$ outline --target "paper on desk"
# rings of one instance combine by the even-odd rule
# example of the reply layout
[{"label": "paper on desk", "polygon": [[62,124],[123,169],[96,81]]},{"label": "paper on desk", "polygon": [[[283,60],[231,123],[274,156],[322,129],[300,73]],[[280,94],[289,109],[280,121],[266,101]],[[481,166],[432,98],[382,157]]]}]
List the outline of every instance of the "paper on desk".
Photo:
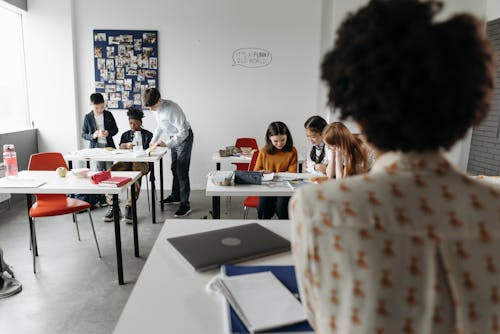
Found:
[{"label": "paper on desk", "polygon": [[278,180],[287,181],[291,180],[306,179],[310,178],[313,175],[306,173],[294,173],[284,172],[280,172],[275,174],[277,176]]},{"label": "paper on desk", "polygon": [[46,182],[40,180],[36,180],[32,178],[22,178],[24,177],[10,178],[5,177],[0,179],[0,187],[11,188],[35,188],[40,186],[46,183]]},{"label": "paper on desk", "polygon": [[267,330],[305,321],[307,317],[305,309],[302,305],[294,296],[270,271],[257,273],[219,278],[218,285],[221,292],[226,298],[247,328],[251,332]]}]

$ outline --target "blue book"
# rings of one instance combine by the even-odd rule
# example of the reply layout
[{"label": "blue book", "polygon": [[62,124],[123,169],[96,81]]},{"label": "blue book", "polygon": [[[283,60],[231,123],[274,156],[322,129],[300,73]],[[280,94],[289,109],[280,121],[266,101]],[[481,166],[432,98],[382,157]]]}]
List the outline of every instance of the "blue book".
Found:
[{"label": "blue book", "polygon": [[[252,266],[230,265],[224,265],[220,270],[227,276],[232,276],[269,271],[273,273],[279,281],[287,287],[293,294],[298,296],[299,292],[295,272],[294,266]],[[229,304],[230,330],[231,333],[249,333],[249,332],[232,307]],[[307,321],[271,330],[272,333],[285,332],[305,332],[309,331],[313,332],[313,330]]]}]

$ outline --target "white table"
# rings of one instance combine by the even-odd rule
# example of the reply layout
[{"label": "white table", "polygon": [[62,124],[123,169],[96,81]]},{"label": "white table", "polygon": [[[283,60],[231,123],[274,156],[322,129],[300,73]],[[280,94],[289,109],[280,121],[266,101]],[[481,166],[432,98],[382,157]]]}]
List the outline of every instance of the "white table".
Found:
[{"label": "white table", "polygon": [[[118,334],[155,333],[174,333],[219,334],[228,332],[227,316],[223,298],[206,290],[207,283],[217,274],[218,270],[198,273],[191,269],[180,257],[167,242],[166,238],[249,223],[253,221],[235,220],[222,220],[215,223],[209,220],[167,220],[164,225],[151,251],[141,273],[116,326],[114,333]],[[243,263],[250,265],[293,265],[291,253],[287,252],[250,261]],[[261,220],[257,222],[288,239],[290,238],[290,222],[285,220]]]},{"label": "white table", "polygon": [[[44,182],[45,183],[37,187],[32,186],[16,187],[12,187],[12,181],[5,178],[0,178],[0,193],[26,194],[28,211],[32,205],[32,194],[71,194],[75,193],[98,194],[113,194],[113,200],[115,237],[117,264],[118,280],[120,285],[124,284],[123,272],[121,241],[118,195],[130,187],[131,191],[132,203],[134,243],[135,257],[139,256],[138,241],[137,214],[135,196],[135,188],[133,185],[141,176],[141,172],[112,172],[112,176],[130,177],[132,180],[121,187],[101,187],[90,182],[89,178],[79,178],[70,173],[64,178],[59,177],[55,171],[21,171],[19,174],[19,181],[25,179]],[[30,230],[33,234],[32,218],[28,215]],[[33,247],[33,251],[38,255],[37,247]]]},{"label": "white table", "polygon": [[[209,176],[206,185],[206,196],[212,196],[212,215],[213,219],[220,219],[220,196],[233,196],[237,197],[258,196],[266,197],[279,196],[292,196],[295,189],[285,181],[277,182],[264,182],[260,185],[242,185],[220,186],[214,184]],[[302,178],[306,179],[312,176],[311,174],[303,173],[298,173]]]},{"label": "white table", "polygon": [[154,163],[159,161],[160,181],[160,201],[161,211],[164,211],[164,205],[163,201],[164,197],[163,178],[163,158],[167,151],[167,147],[156,147],[151,156],[135,156],[134,151],[125,149],[107,150],[103,148],[84,149],[66,154],[63,156],[68,162],[70,169],[72,168],[72,161],[87,161],[87,167],[90,167],[90,162],[102,161],[121,162],[147,162],[150,166],[151,200],[152,220],[153,224],[156,223],[156,207],[155,203],[156,199],[155,176],[154,171]]},{"label": "white table", "polygon": [[[248,165],[251,161],[251,155],[245,155],[233,156],[221,157],[219,153],[213,153],[212,157],[212,161],[216,163],[216,170],[220,170],[221,168],[221,163],[225,163],[229,164],[234,163],[248,163]],[[303,164],[305,161],[305,159],[299,155],[298,160],[298,172],[302,174],[303,168]]]}]

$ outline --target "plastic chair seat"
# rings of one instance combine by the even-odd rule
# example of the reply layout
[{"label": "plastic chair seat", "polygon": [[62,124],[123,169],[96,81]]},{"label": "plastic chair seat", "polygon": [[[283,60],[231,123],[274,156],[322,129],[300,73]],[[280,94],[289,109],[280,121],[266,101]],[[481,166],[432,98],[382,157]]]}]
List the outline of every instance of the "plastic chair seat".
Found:
[{"label": "plastic chair seat", "polygon": [[49,201],[40,206],[38,201],[34,203],[30,209],[29,213],[31,217],[45,217],[52,216],[63,215],[71,213],[79,212],[90,208],[90,203],[80,200],[71,198],[66,198],[66,205],[61,205],[61,201],[57,201],[57,205],[50,205]]},{"label": "plastic chair seat", "polygon": [[246,198],[243,203],[244,207],[258,208],[259,197],[257,196],[250,196]]}]

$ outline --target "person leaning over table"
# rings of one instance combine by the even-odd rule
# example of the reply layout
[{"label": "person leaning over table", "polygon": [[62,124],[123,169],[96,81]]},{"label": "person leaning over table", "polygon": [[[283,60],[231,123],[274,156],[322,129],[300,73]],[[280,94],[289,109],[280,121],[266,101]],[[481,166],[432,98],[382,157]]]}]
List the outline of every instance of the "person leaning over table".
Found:
[{"label": "person leaning over table", "polygon": [[486,37],[484,23],[469,14],[460,14],[443,21],[434,19],[443,7],[441,2],[409,0],[372,1],[345,19],[338,30],[334,48],[326,54],[321,67],[322,78],[327,83],[329,105],[339,110],[342,119],[351,117],[358,122],[368,141],[381,152],[370,173],[299,188],[290,202],[290,214],[292,222],[292,247],[301,296],[316,333],[494,333],[500,331],[500,191],[471,178],[457,170],[446,158],[443,152],[465,135],[470,126],[482,122],[490,108],[495,75],[494,54]]},{"label": "person leaning over table", "polygon": [[190,185],[189,172],[193,140],[193,132],[189,123],[182,109],[173,101],[161,99],[161,93],[155,88],[148,88],[143,95],[144,105],[152,110],[156,116],[158,124],[153,136],[151,143],[151,148],[158,146],[165,146],[171,150],[171,169],[173,176],[171,195],[164,199],[162,203],[169,204],[176,204],[180,203],[178,210],[174,213],[174,217],[183,217],[189,214],[191,211],[189,200],[190,192]]},{"label": "person leaning over table", "polygon": [[[122,149],[134,149],[134,145],[137,144],[142,145],[140,149],[148,149],[153,136],[151,132],[142,127],[142,120],[145,114],[141,110],[133,108],[128,108],[127,114],[129,121],[130,130],[124,132],[121,136],[119,147]],[[149,163],[145,162],[135,162],[121,161],[113,164],[110,168],[111,171],[139,171],[142,175],[146,175],[149,171]],[[107,201],[110,206],[107,212],[103,218],[105,222],[114,222],[113,197],[112,195],[107,195]],[[130,193],[125,208],[125,215],[124,219],[126,223],[131,224],[132,222],[132,199]],[[137,200],[140,193],[142,176],[135,183],[135,199]],[[134,139],[136,133],[140,133],[140,141],[138,144]]]}]

